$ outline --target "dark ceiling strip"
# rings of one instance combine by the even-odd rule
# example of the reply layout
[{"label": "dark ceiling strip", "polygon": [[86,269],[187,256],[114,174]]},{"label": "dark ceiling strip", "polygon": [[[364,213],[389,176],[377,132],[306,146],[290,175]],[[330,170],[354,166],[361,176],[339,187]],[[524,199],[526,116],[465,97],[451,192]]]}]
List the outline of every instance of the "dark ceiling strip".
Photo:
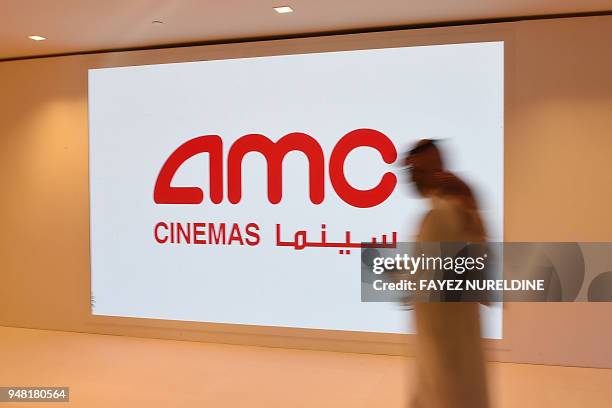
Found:
[{"label": "dark ceiling strip", "polygon": [[269,36],[250,37],[220,40],[189,42],[136,47],[116,48],[40,55],[0,58],[0,62],[69,56],[118,52],[152,50],[200,46],[229,44],[279,40],[352,34],[357,34],[415,29],[436,28],[512,22],[534,20],[542,20],[600,16],[612,15],[612,10],[603,10],[605,11],[573,13],[538,15],[469,20],[401,25],[329,31]]}]

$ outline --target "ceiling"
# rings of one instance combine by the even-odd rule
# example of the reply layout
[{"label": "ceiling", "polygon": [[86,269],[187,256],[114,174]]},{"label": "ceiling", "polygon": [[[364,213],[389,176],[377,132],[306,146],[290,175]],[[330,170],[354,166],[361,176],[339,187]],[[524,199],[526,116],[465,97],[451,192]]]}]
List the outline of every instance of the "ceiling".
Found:
[{"label": "ceiling", "polygon": [[[92,51],[156,46],[160,45],[240,39],[375,28],[390,26],[408,25],[557,14],[569,14],[612,10],[612,0],[0,0],[0,59]],[[272,7],[289,5],[296,11],[288,14],[277,14]],[[33,41],[27,38],[32,34],[47,37],[46,41]],[[163,24],[151,22],[159,19]]]}]

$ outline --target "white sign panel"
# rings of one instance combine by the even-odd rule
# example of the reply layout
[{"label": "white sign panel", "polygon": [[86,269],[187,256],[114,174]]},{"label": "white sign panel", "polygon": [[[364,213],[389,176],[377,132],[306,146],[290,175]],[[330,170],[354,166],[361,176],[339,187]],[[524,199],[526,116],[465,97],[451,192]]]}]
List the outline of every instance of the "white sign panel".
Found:
[{"label": "white sign panel", "polygon": [[[491,241],[502,239],[503,201],[503,42],[488,42],[210,61],[89,70],[91,231],[93,315],[101,315],[240,324],[394,333],[410,330],[410,315],[393,304],[360,302],[360,241],[411,241],[428,206],[404,181],[396,160],[420,138],[439,139],[449,168],[459,174],[475,189]],[[501,309],[484,309],[485,336],[501,337]]]}]

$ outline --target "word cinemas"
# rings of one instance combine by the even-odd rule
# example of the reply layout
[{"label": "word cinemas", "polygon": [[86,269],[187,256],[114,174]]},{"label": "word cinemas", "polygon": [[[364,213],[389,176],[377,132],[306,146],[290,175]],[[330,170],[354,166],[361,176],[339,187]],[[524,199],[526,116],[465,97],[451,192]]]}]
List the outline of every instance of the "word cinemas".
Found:
[{"label": "word cinemas", "polygon": [[255,223],[250,223],[243,225],[235,223],[187,222],[158,222],[154,227],[154,237],[158,244],[185,244],[208,245],[242,245],[254,246],[260,243],[259,225]]}]

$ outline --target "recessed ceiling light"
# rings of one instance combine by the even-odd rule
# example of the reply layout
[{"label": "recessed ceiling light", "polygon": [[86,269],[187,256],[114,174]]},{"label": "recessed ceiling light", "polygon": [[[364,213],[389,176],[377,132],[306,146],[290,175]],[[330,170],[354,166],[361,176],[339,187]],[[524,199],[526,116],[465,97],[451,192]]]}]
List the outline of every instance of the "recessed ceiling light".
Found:
[{"label": "recessed ceiling light", "polygon": [[41,41],[46,40],[46,37],[44,37],[36,35],[31,35],[33,36],[29,36],[28,38],[35,41]]},{"label": "recessed ceiling light", "polygon": [[281,14],[286,13],[290,13],[294,11],[291,7],[287,6],[281,6],[277,7],[274,7],[274,9],[277,13]]}]

